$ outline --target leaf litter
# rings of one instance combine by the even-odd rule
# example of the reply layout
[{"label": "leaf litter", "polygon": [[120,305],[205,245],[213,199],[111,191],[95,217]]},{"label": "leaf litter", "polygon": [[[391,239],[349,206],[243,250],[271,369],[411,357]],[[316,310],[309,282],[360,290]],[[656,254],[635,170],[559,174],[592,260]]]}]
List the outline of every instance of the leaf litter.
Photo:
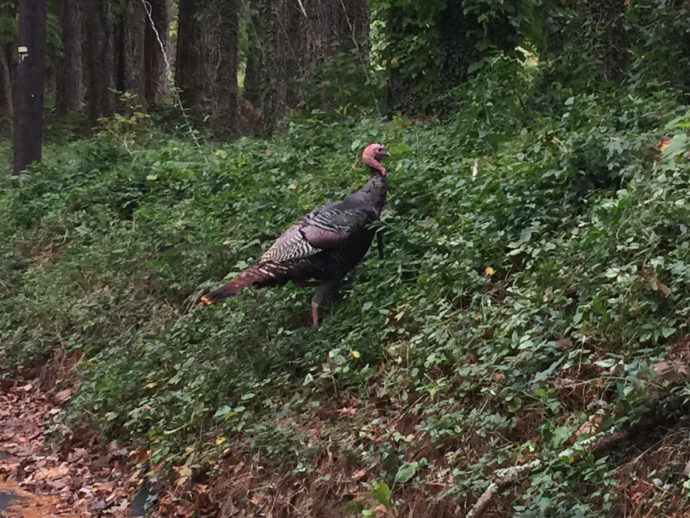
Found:
[{"label": "leaf litter", "polygon": [[66,432],[62,441],[46,441],[45,436],[51,422],[60,411],[59,405],[66,403],[74,393],[72,388],[48,391],[41,390],[39,379],[27,381],[1,380],[0,385],[0,491],[1,498],[0,516],[8,518],[78,518],[107,516],[116,518],[130,516],[130,497],[137,489],[136,476],[126,477],[124,462],[129,454],[112,442],[104,449],[92,448],[85,439],[89,432],[79,427]]}]

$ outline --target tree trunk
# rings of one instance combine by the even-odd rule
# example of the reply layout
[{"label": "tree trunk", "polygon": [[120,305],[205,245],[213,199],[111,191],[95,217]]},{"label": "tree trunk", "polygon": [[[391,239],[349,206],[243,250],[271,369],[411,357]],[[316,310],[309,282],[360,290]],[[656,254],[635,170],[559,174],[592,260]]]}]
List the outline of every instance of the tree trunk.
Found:
[{"label": "tree trunk", "polygon": [[12,76],[10,71],[9,58],[9,45],[0,38],[0,128],[7,128],[12,134],[13,130],[13,122],[14,116],[12,92]]},{"label": "tree trunk", "polygon": [[62,51],[56,62],[56,110],[58,115],[63,115],[80,109],[83,95],[82,88],[82,78],[81,43],[82,37],[79,0],[59,0],[58,18],[61,31]]},{"label": "tree trunk", "polygon": [[169,20],[169,0],[149,0],[150,8],[150,20],[147,14],[144,52],[146,71],[146,100],[148,105],[158,105],[164,103],[167,93],[167,84],[166,55],[169,51],[169,40],[168,36]]},{"label": "tree trunk", "polygon": [[86,59],[86,97],[91,118],[94,122],[101,116],[108,116],[115,112],[115,96],[113,92],[115,88],[114,57],[114,26],[111,0],[102,0],[98,2],[90,1],[84,3],[85,37],[83,41],[82,51]]},{"label": "tree trunk", "polygon": [[236,134],[238,127],[238,95],[237,74],[238,44],[238,18],[239,4],[238,0],[216,0],[216,12],[219,17],[219,54],[218,70],[215,85],[216,110],[214,114],[213,126],[215,135],[228,137]]},{"label": "tree trunk", "polygon": [[181,99],[186,108],[200,109],[202,105],[204,86],[205,69],[204,65],[205,61],[203,49],[199,47],[203,37],[199,20],[200,10],[204,3],[199,0],[180,0],[178,19],[178,33],[175,76],[176,80],[176,85],[180,90]]},{"label": "tree trunk", "polygon": [[43,91],[45,68],[45,40],[46,0],[22,0],[20,3],[18,48],[19,60],[17,68],[16,107],[16,119],[14,139],[14,181],[30,162],[41,160],[42,140],[43,134],[42,119],[44,102]]},{"label": "tree trunk", "polygon": [[146,85],[145,70],[144,47],[147,17],[144,7],[140,0],[128,0],[125,5],[121,20],[122,38],[119,53],[122,69],[122,82],[118,84],[118,89],[136,94],[138,104],[144,105],[146,100]]},{"label": "tree trunk", "polygon": [[257,6],[262,27],[260,32],[263,36],[259,55],[260,67],[261,102],[260,106],[263,111],[261,123],[261,134],[269,135],[280,129],[283,120],[287,112],[287,50],[286,31],[284,25],[287,12],[285,4],[286,0],[257,0]]}]

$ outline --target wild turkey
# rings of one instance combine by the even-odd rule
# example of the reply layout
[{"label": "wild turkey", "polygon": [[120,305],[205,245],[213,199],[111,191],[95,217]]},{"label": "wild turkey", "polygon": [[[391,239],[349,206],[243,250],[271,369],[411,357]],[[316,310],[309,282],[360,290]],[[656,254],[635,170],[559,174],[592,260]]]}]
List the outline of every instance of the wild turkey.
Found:
[{"label": "wild turkey", "polygon": [[[252,285],[259,287],[281,285],[291,280],[295,285],[307,285],[312,278],[319,282],[311,302],[311,321],[313,326],[318,326],[318,308],[342,279],[364,256],[376,233],[370,224],[379,218],[386,199],[387,187],[386,170],[380,162],[387,153],[382,145],[374,143],[367,146],[362,153],[363,162],[371,169],[371,177],[362,188],[344,201],[329,203],[311,211],[298,222],[286,230],[261,257],[258,261],[215,290],[201,297],[202,305],[209,305],[236,294],[240,289]],[[382,244],[379,239],[379,253],[382,254]]]}]

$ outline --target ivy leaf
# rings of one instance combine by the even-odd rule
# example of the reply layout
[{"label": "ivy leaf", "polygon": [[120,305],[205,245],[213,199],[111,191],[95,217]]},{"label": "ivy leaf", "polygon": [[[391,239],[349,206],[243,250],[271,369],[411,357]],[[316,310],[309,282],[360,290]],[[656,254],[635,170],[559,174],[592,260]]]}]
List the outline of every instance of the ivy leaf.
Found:
[{"label": "ivy leaf", "polygon": [[219,407],[215,413],[213,417],[215,419],[225,418],[231,411],[231,409],[228,405],[224,405],[220,407]]},{"label": "ivy leaf", "polygon": [[405,483],[412,479],[415,475],[417,471],[418,467],[418,462],[404,462],[399,468],[395,476],[395,483]]}]

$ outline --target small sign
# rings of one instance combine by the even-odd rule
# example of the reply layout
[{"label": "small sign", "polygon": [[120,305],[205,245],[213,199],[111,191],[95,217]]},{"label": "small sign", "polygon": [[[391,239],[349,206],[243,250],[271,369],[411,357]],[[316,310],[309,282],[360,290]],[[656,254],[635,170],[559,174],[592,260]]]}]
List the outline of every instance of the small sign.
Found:
[{"label": "small sign", "polygon": [[18,46],[17,49],[18,53],[22,54],[27,53],[28,53],[28,47],[26,46]]}]

